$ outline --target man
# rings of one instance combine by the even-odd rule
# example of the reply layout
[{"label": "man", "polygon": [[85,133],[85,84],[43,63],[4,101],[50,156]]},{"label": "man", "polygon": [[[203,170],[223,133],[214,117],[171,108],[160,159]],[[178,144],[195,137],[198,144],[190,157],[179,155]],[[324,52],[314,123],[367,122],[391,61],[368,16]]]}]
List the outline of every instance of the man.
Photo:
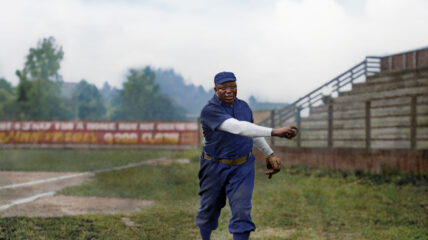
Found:
[{"label": "man", "polygon": [[214,77],[215,88],[215,94],[203,109],[201,113],[201,121],[205,140],[202,153],[199,173],[200,197],[200,206],[196,219],[196,224],[200,229],[202,240],[209,240],[212,231],[217,228],[221,209],[225,206],[227,196],[232,213],[229,225],[229,230],[233,235],[234,240],[249,239],[250,232],[256,230],[251,218],[251,201],[254,184],[254,156],[251,152],[254,145],[267,155],[267,169],[266,173],[270,178],[280,170],[281,162],[263,138],[267,136],[276,136],[290,139],[296,135],[298,129],[292,125],[276,129],[268,128],[253,124],[252,112],[247,103],[237,98],[237,87],[235,75],[231,72],[220,72]]}]

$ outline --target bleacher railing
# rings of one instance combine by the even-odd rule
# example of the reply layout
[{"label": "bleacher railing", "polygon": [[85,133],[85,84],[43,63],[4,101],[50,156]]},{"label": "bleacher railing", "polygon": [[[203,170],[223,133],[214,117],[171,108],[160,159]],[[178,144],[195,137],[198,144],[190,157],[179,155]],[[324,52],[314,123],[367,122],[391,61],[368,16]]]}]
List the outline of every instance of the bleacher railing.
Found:
[{"label": "bleacher railing", "polygon": [[363,80],[364,82],[366,76],[371,76],[381,71],[381,57],[369,56],[361,62],[324,84],[287,106],[281,109],[272,110],[271,116],[261,121],[259,124],[265,126],[274,128],[276,126],[280,126],[284,122],[292,118],[300,117],[300,112],[308,108],[319,105],[320,103],[325,102],[331,97],[339,95],[342,89],[352,85],[354,82]]}]

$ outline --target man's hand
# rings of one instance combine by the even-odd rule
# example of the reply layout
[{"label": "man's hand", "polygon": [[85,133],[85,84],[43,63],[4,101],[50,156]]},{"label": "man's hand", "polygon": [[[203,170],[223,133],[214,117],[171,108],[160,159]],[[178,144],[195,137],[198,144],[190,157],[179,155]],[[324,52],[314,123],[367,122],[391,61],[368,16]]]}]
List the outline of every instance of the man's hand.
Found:
[{"label": "man's hand", "polygon": [[266,175],[270,176],[267,178],[271,179],[273,174],[275,174],[280,171],[281,167],[281,162],[279,158],[273,153],[272,154],[266,157],[266,165],[268,170],[266,171]]},{"label": "man's hand", "polygon": [[288,126],[284,127],[275,129],[272,129],[271,136],[275,136],[283,138],[291,139],[296,136],[298,132],[298,128],[294,126]]}]

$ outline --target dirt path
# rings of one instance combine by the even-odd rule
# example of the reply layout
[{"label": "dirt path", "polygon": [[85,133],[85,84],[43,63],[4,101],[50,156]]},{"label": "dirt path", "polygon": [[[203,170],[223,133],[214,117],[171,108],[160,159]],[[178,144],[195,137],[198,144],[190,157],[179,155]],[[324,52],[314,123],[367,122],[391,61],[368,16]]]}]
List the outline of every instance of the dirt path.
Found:
[{"label": "dirt path", "polygon": [[155,159],[112,168],[102,169],[90,172],[81,173],[59,172],[30,172],[0,171],[0,217],[21,216],[38,216],[45,217],[86,214],[126,212],[132,211],[152,205],[154,201],[118,198],[84,197],[80,197],[55,195],[56,192],[67,187],[81,184],[98,173],[114,171],[144,165],[168,165],[173,163],[185,164],[191,162],[187,159],[178,159],[174,160],[168,159]]},{"label": "dirt path", "polygon": [[105,213],[130,212],[152,205],[153,201],[138,200],[134,199],[115,198],[93,197],[81,197],[57,195],[55,196],[48,196],[29,203],[14,206],[1,212],[2,217],[20,216],[43,217],[54,217],[71,215],[90,214]]}]

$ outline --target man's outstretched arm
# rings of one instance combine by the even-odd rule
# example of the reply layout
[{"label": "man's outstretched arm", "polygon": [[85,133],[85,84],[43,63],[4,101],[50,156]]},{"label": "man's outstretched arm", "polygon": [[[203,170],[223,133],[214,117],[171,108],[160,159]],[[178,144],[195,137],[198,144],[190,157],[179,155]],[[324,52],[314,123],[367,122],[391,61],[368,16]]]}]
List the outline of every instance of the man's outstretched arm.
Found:
[{"label": "man's outstretched arm", "polygon": [[220,130],[243,136],[249,137],[253,137],[254,141],[254,146],[268,156],[266,158],[266,164],[268,169],[266,172],[270,179],[272,175],[280,171],[281,166],[281,162],[279,158],[275,155],[270,147],[264,138],[266,136],[273,136],[284,137],[290,139],[296,135],[298,130],[297,127],[292,126],[288,126],[276,129],[269,128],[261,126],[245,121],[240,121],[233,118],[229,118],[222,123],[219,127],[219,131]]},{"label": "man's outstretched arm", "polygon": [[274,129],[257,125],[246,121],[240,121],[234,118],[230,118],[221,123],[218,129],[224,131],[243,136],[250,137],[261,137],[274,136],[291,139],[293,137],[297,134],[297,127],[293,126],[287,126],[279,128]]}]

